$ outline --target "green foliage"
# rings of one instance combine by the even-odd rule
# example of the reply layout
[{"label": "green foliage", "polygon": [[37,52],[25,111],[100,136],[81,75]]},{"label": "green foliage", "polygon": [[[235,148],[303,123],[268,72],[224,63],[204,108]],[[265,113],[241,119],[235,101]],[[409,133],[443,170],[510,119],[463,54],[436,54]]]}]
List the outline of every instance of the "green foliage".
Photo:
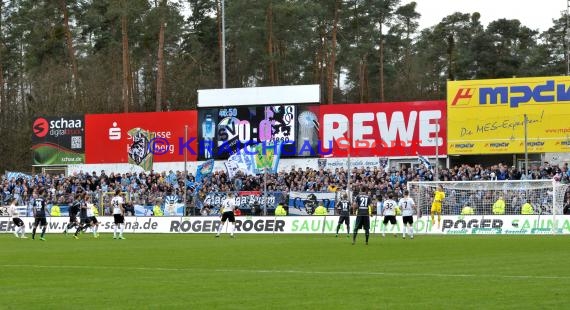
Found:
[{"label": "green foliage", "polygon": [[[483,27],[478,12],[455,12],[428,29],[418,29],[418,14],[415,2],[402,4],[400,0],[343,0],[338,2],[338,25],[334,25],[336,0],[267,0],[257,1],[225,0],[227,87],[240,87],[273,85],[320,84],[325,93],[332,49],[333,31],[337,31],[336,59],[334,67],[334,102],[374,102],[445,98],[445,86],[448,79],[467,79],[559,75],[567,73],[565,52],[567,48],[565,16],[554,16],[553,27],[541,33],[524,26],[517,20],[498,19]],[[0,170],[28,170],[31,160],[29,139],[7,134],[14,131],[29,134],[32,116],[41,115],[65,115],[81,113],[123,112],[122,15],[127,16],[129,84],[132,94],[129,111],[155,111],[159,21],[165,20],[165,75],[162,110],[182,110],[196,107],[197,89],[221,87],[220,0],[49,0],[2,0],[0,8],[0,60],[4,85],[0,100],[0,134],[5,138],[0,145]],[[72,48],[67,43],[64,12],[68,14]],[[78,72],[75,78],[69,50],[74,52]],[[18,155],[13,158],[6,154],[8,148]]]}]

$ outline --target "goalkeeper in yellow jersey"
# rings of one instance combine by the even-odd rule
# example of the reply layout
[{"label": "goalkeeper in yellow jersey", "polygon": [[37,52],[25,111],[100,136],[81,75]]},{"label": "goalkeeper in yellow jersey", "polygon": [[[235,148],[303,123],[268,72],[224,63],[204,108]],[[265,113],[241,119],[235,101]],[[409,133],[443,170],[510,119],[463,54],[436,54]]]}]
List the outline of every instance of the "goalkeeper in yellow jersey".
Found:
[{"label": "goalkeeper in yellow jersey", "polygon": [[434,194],[434,198],[432,202],[431,211],[431,220],[432,228],[434,225],[434,213],[437,213],[438,217],[437,219],[438,221],[437,228],[440,229],[441,217],[443,200],[445,199],[445,193],[444,193],[442,185],[438,185],[436,190]]}]

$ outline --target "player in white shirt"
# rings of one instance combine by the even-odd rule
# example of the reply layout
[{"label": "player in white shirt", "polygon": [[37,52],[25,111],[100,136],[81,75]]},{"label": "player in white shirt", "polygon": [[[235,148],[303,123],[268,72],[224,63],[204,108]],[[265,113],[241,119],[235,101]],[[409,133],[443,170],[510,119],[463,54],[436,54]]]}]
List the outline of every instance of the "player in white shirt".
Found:
[{"label": "player in white shirt", "polygon": [[94,212],[94,210],[95,206],[91,203],[91,196],[87,195],[86,197],[86,201],[85,202],[87,206],[87,217],[89,221],[90,225],[90,226],[92,228],[93,236],[98,239],[98,232],[97,234],[99,224]]},{"label": "player in white shirt", "polygon": [[16,207],[17,199],[13,198],[11,201],[10,205],[8,207],[8,213],[12,218],[13,223],[16,227],[14,234],[17,238],[27,238],[25,235],[25,227],[24,223],[19,217],[19,213]]},{"label": "player in white shirt", "polygon": [[405,189],[404,193],[404,197],[400,199],[399,204],[400,210],[402,211],[403,221],[403,238],[406,239],[406,229],[408,229],[411,240],[414,238],[413,225],[413,218],[414,210],[416,206],[414,200],[409,197],[409,191]]},{"label": "player in white shirt", "polygon": [[[383,223],[383,227],[382,236],[385,237],[386,228],[388,223],[389,222],[392,226],[396,225],[396,209],[398,205],[393,199],[394,195],[391,191],[388,195],[388,199],[383,202],[382,215],[383,217],[384,215]],[[394,236],[397,237],[397,235],[395,232]]]},{"label": "player in white shirt", "polygon": [[117,235],[118,229],[120,230],[120,235],[119,233],[118,239],[126,239],[123,237],[124,223],[124,216],[125,212],[124,205],[124,200],[121,194],[121,190],[116,188],[115,195],[111,201],[111,206],[113,210],[114,224],[114,232],[113,239],[117,239]]},{"label": "player in white shirt", "polygon": [[221,210],[222,217],[221,218],[221,224],[215,237],[219,237],[224,225],[227,219],[231,223],[231,227],[230,234],[232,238],[234,237],[235,223],[235,216],[234,211],[236,206],[235,199],[233,193],[229,193],[222,203]]}]

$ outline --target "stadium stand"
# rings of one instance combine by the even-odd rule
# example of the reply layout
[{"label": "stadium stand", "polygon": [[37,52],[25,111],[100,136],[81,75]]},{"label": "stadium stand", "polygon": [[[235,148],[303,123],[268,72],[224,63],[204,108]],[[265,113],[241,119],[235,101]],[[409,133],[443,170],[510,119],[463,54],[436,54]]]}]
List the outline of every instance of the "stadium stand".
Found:
[{"label": "stadium stand", "polygon": [[[235,191],[263,191],[263,176],[254,176],[238,175],[236,179],[230,180],[225,171],[215,171],[212,176],[206,179],[200,184],[195,183],[195,177],[191,172],[186,176],[180,171],[140,173],[110,173],[93,171],[77,173],[69,176],[60,175],[36,174],[28,178],[22,177],[8,179],[6,175],[1,176],[1,196],[3,206],[12,197],[17,198],[20,205],[27,205],[35,191],[41,187],[46,188],[48,193],[47,202],[53,205],[62,205],[71,204],[74,195],[85,191],[92,196],[92,201],[97,205],[105,206],[106,193],[112,192],[118,187],[128,196],[130,204],[154,206],[168,197],[175,197],[176,202],[184,202],[184,186],[186,186],[187,215],[211,214],[200,209],[207,207],[202,202],[207,193]],[[395,167],[384,170],[374,167],[354,167],[350,172],[342,168],[317,170],[308,168],[280,172],[267,176],[267,191],[279,191],[286,194],[290,191],[313,192],[333,192],[339,190],[346,190],[349,174],[351,186],[366,187],[370,195],[382,196],[391,190],[401,197],[408,181],[483,181],[533,179],[554,179],[563,183],[570,183],[570,172],[567,163],[561,166],[545,164],[541,166],[533,166],[525,176],[513,166],[499,164],[488,167],[463,164],[441,169],[436,177],[431,170],[421,165],[416,169],[411,168],[399,169]],[[102,207],[103,214],[109,214],[108,207]]]}]

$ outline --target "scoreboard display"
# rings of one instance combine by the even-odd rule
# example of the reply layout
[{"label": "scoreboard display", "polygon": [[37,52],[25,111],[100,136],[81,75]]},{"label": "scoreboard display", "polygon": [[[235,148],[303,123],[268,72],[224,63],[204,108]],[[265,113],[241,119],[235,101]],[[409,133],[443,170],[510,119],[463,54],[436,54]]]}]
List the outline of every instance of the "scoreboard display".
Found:
[{"label": "scoreboard display", "polygon": [[199,148],[198,160],[217,159],[225,159],[247,145],[254,145],[262,143],[269,145],[281,144],[281,157],[315,157],[319,155],[318,151],[319,126],[318,121],[319,105],[303,105],[283,104],[281,105],[247,106],[204,108],[198,108],[198,134]]}]

